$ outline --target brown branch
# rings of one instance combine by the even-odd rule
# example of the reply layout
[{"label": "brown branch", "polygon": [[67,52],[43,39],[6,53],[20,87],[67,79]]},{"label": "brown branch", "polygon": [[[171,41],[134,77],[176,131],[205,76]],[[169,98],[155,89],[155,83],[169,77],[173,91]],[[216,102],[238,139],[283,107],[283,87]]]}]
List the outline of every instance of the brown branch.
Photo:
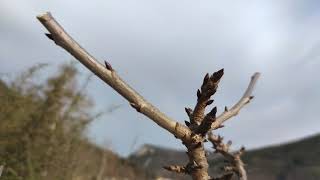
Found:
[{"label": "brown branch", "polygon": [[67,33],[53,17],[49,12],[42,15],[37,16],[38,20],[43,24],[50,33],[51,34],[45,34],[58,45],[67,51],[85,66],[116,91],[130,103],[135,109],[148,117],[156,123],[163,128],[167,130],[178,138],[184,141],[188,138],[191,132],[190,132],[189,128],[184,125],[180,124],[167,116],[161,112],[155,107],[147,101],[133,89],[120,78],[110,64],[106,62],[104,66],[100,63],[84,49],[71,37]]},{"label": "brown branch", "polygon": [[[188,150],[189,162],[185,167],[181,166],[168,166],[163,168],[171,171],[190,174],[194,180],[206,180],[210,178],[208,174],[208,164],[204,148],[205,139],[207,132],[211,129],[221,128],[223,122],[235,115],[240,111],[240,109],[252,99],[251,93],[260,73],[256,73],[252,78],[250,85],[240,101],[229,110],[225,107],[225,112],[216,118],[216,107],[205,116],[205,108],[214,102],[210,98],[216,91],[220,80],[223,75],[223,69],[216,72],[211,75],[207,74],[204,78],[201,89],[197,91],[197,103],[194,110],[187,108],[185,109],[189,117],[190,122],[185,121],[185,125],[179,123],[168,117],[146,100],[120,78],[110,63],[105,62],[104,65],[100,63],[84,49],[71,37],[67,33],[52,16],[49,12],[37,17],[40,22],[44,25],[49,32],[46,36],[56,44],[67,51],[102,80],[110,86],[129,102],[130,105],[139,112],[147,116],[161,127],[165,129],[181,140]],[[242,162],[240,158],[241,153],[232,154],[228,153],[228,148],[219,151],[230,159],[233,165],[234,171],[238,173],[240,177],[246,177]],[[229,179],[231,176],[227,174],[218,179]]]},{"label": "brown branch", "polygon": [[257,81],[260,76],[260,73],[255,73],[251,78],[251,80],[245,92],[242,97],[231,109],[225,108],[225,110],[222,114],[217,117],[215,122],[212,125],[211,129],[214,129],[212,130],[219,128],[224,122],[232,117],[237,115],[241,109],[242,108],[247,104],[249,103],[252,98],[253,100],[252,92],[255,86]]},{"label": "brown branch", "polygon": [[203,83],[201,87],[201,90],[198,89],[197,94],[197,101],[196,105],[192,114],[191,124],[201,125],[200,124],[204,118],[204,114],[206,106],[212,104],[213,100],[210,100],[211,96],[216,92],[218,85],[219,82],[224,73],[224,70],[222,69],[218,71],[209,76],[209,74],[206,74],[203,80]]},{"label": "brown branch", "polygon": [[247,175],[246,171],[244,167],[244,164],[241,159],[241,155],[243,154],[245,149],[243,147],[238,151],[236,153],[232,153],[229,151],[231,146],[232,142],[230,141],[226,144],[223,143],[223,139],[221,136],[217,136],[215,135],[211,132],[209,132],[208,136],[208,140],[213,144],[213,148],[217,151],[215,152],[222,154],[231,164],[231,166],[229,166],[225,167],[225,171],[231,172],[229,171],[231,171],[237,174],[240,179],[241,180],[247,180]]},{"label": "brown branch", "polygon": [[213,108],[211,112],[209,112],[206,116],[204,115],[206,107],[213,103],[213,100],[210,99],[212,95],[214,95],[217,89],[220,80],[224,73],[224,69],[222,69],[210,75],[206,74],[204,78],[201,86],[201,90],[198,88],[197,95],[197,102],[194,109],[186,108],[186,112],[189,116],[190,122],[186,121],[185,122],[192,132],[190,142],[185,144],[188,150],[189,161],[188,166],[189,171],[193,179],[204,179],[206,180],[210,178],[208,174],[208,167],[209,167],[205,153],[204,144],[206,135],[211,126],[215,119],[216,115],[216,108]]}]

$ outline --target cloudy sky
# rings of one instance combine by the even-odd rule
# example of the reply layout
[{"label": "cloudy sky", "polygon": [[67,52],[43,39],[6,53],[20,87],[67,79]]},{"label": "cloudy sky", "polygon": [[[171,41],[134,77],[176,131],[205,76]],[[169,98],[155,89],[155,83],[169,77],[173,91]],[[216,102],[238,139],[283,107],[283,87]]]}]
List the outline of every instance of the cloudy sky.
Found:
[{"label": "cloudy sky", "polygon": [[[106,0],[102,1],[52,0],[43,1],[37,0],[22,1],[8,0],[0,0],[0,72],[14,74],[37,63],[49,63],[54,65],[74,61],[71,56],[48,40],[43,34],[45,30],[36,19],[36,15],[49,11],[80,44],[101,61],[108,60],[122,77],[147,99],[168,115],[182,122],[188,118],[183,110],[185,106],[193,107],[196,101],[196,89],[200,87],[205,72],[212,72],[225,67],[225,75],[214,99],[220,113],[225,105],[231,106],[240,98],[246,87],[252,74],[257,71],[263,73],[254,93],[255,97],[254,101],[243,109],[239,115],[226,123],[226,127],[218,132],[234,141],[236,147],[244,145],[250,149],[291,140],[320,132],[319,111],[316,107],[320,107],[319,61],[320,49],[320,2],[315,0],[263,0],[259,1],[245,0],[238,1],[196,0]],[[126,155],[145,143],[149,143],[174,148],[183,148],[179,141],[142,115],[135,112],[126,101],[98,79],[94,77],[88,90],[96,103],[96,110],[105,110],[113,106],[121,105],[118,109],[93,123],[88,131],[89,137],[98,144],[110,147],[122,155]],[[88,72],[83,67],[81,72]]]}]

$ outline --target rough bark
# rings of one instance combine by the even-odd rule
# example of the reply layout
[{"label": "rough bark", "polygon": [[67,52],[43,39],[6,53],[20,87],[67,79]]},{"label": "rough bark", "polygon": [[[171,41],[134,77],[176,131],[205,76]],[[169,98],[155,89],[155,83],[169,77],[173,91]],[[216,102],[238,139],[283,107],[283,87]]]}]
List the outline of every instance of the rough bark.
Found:
[{"label": "rough bark", "polygon": [[46,36],[55,42],[55,44],[61,47],[67,51],[91,71],[116,91],[129,102],[129,104],[139,112],[147,116],[161,127],[165,129],[176,137],[186,146],[189,159],[189,163],[183,166],[175,165],[163,167],[166,169],[178,173],[185,173],[191,175],[193,179],[197,180],[220,179],[230,179],[233,174],[226,174],[218,178],[211,178],[208,174],[208,164],[205,152],[204,145],[207,135],[210,130],[222,127],[222,123],[239,112],[242,107],[252,99],[251,93],[259,74],[257,73],[253,76],[252,80],[247,90],[244,95],[237,104],[228,111],[226,111],[216,118],[217,110],[215,106],[209,113],[205,115],[205,108],[214,102],[210,98],[216,91],[220,80],[224,73],[223,69],[216,72],[211,75],[207,74],[204,79],[201,88],[197,92],[197,102],[194,109],[186,108],[187,113],[190,121],[185,121],[186,125],[181,124],[167,116],[146,100],[125,82],[118,75],[111,65],[106,61],[104,65],[100,63],[75,41],[59,24],[52,16],[49,12],[44,14],[37,16],[38,19],[49,32]]}]

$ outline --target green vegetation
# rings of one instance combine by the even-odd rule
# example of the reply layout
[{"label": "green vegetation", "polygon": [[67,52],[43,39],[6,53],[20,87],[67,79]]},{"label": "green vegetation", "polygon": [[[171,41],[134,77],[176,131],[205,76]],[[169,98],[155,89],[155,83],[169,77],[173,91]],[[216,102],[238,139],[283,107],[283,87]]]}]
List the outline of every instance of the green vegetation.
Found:
[{"label": "green vegetation", "polygon": [[127,177],[131,179],[137,176],[141,179],[145,179],[145,174],[114,154],[110,151],[101,149],[89,143],[83,134],[85,128],[95,117],[91,112],[92,103],[84,92],[89,81],[89,77],[84,84],[79,87],[77,81],[77,70],[74,65],[70,64],[61,66],[59,72],[45,80],[41,80],[35,77],[40,77],[44,65],[38,65],[31,68],[14,79],[6,82],[0,79],[0,165],[4,165],[4,170],[2,174],[1,180],[40,180],[44,179],[51,180],[70,180],[74,179],[81,180],[93,179],[100,180],[105,177]]}]

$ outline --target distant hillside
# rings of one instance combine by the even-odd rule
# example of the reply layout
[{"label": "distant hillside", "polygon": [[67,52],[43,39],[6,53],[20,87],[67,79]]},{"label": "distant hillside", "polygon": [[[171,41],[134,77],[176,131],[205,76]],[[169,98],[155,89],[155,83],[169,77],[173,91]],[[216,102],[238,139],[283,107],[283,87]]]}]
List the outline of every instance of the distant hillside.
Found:
[{"label": "distant hillside", "polygon": [[[247,165],[248,174],[250,179],[255,180],[320,180],[320,135],[316,135],[304,139],[289,143],[260,149],[247,151],[243,158],[244,161]],[[148,171],[164,177],[169,177],[175,179],[190,179],[186,176],[178,176],[174,173],[170,173],[162,169],[162,166],[173,164],[184,164],[187,162],[187,158],[184,152],[175,150],[162,148],[151,145],[145,145],[138,151],[130,156],[129,160],[141,167],[144,167]],[[216,167],[222,164],[221,158],[213,154],[209,160],[209,164],[215,165],[215,169],[210,169],[211,175],[215,174],[220,170]]]}]

